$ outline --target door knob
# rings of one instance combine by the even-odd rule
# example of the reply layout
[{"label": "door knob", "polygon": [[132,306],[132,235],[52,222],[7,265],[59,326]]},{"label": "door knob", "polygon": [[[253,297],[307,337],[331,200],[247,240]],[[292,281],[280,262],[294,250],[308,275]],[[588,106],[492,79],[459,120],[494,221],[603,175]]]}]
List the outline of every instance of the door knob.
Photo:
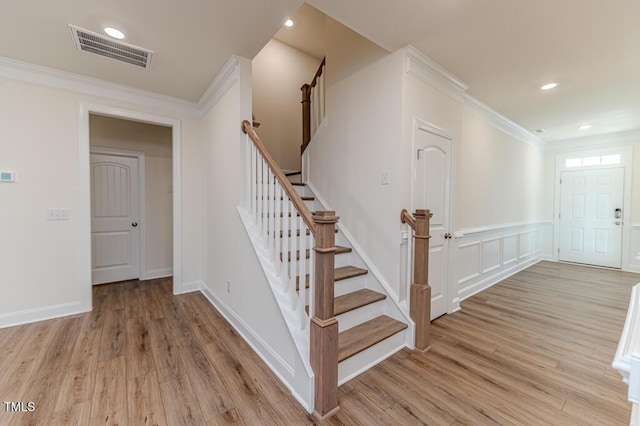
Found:
[{"label": "door knob", "polygon": [[132,222],[132,227],[137,227],[138,225],[138,223],[136,222]]},{"label": "door knob", "polygon": [[452,235],[451,234],[447,232],[447,233],[444,234],[444,238],[447,239],[451,239],[452,237]]},{"label": "door knob", "polygon": [[615,225],[619,225],[617,226],[621,225],[621,221],[615,221]]}]

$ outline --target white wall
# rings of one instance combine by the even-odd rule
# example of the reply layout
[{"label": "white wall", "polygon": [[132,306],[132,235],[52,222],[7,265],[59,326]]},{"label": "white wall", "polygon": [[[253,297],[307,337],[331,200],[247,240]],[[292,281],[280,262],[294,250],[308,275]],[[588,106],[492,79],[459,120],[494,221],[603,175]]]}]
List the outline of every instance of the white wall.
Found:
[{"label": "white wall", "polygon": [[[0,237],[3,242],[0,246],[0,326],[78,312],[80,308],[81,290],[91,283],[83,282],[86,273],[80,270],[80,260],[84,253],[80,253],[80,169],[79,102],[108,104],[127,109],[153,113],[153,109],[81,95],[74,92],[21,83],[0,80],[0,168],[18,171],[18,183],[0,184]],[[200,149],[197,122],[190,119],[182,119],[183,176],[183,281],[201,281],[200,236],[201,232]],[[70,211],[70,220],[55,222],[45,220],[46,208],[64,208]]]},{"label": "white wall", "polygon": [[321,62],[322,58],[316,58],[277,40],[273,39],[258,53],[252,62],[253,94],[253,111],[257,120],[262,123],[257,131],[265,145],[283,170],[300,170],[300,148],[302,144],[302,128],[301,85],[310,83]]},{"label": "white wall", "polygon": [[146,254],[145,276],[148,278],[171,275],[173,262],[172,219],[172,128],[91,114],[90,119],[90,142],[92,146],[114,148],[143,152],[145,156],[145,198]]},{"label": "white wall", "polygon": [[[326,65],[326,127],[321,126],[309,146],[309,181],[340,218],[339,226],[346,226],[355,239],[377,266],[383,277],[391,286],[397,287],[399,279],[400,207],[404,190],[401,177],[405,171],[401,168],[400,121],[402,106],[402,57],[391,54],[327,17],[331,29],[327,30],[328,35]],[[390,185],[381,185],[381,171],[390,171]]]},{"label": "white wall", "polygon": [[251,62],[241,58],[238,72],[239,79],[224,96],[203,118],[203,135],[205,168],[204,179],[204,242],[205,264],[203,290],[213,303],[285,380],[291,383],[295,360],[295,348],[284,320],[241,221],[237,207],[243,203],[246,137],[241,131],[241,120],[251,118],[251,100],[250,83]]}]

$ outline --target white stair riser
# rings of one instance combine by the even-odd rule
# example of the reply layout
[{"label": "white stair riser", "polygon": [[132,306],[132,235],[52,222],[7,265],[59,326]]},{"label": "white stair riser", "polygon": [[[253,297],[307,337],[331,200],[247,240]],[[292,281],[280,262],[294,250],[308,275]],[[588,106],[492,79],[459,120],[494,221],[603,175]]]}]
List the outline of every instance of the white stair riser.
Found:
[{"label": "white stair riser", "polygon": [[335,282],[334,293],[335,297],[343,295],[354,292],[361,289],[367,288],[367,276],[363,275]]},{"label": "white stair riser", "polygon": [[384,312],[385,299],[377,302],[364,306],[337,316],[339,327],[339,332],[342,332],[356,326],[373,319],[383,314]]},{"label": "white stair riser", "polygon": [[338,370],[338,377],[339,385],[343,384],[387,358],[395,353],[405,347],[407,329],[404,330],[365,350],[339,363]]}]

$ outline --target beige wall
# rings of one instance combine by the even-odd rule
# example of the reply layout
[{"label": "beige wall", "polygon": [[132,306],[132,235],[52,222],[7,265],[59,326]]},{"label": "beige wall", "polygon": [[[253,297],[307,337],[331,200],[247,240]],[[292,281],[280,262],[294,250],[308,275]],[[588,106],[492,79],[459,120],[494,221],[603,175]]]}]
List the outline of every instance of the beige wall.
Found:
[{"label": "beige wall", "polygon": [[[309,180],[318,192],[339,215],[340,220],[375,263],[386,280],[392,285],[398,284],[399,266],[399,216],[401,200],[405,190],[402,185],[404,171],[401,166],[400,122],[402,107],[402,56],[396,54],[392,55],[328,17],[326,69],[326,114],[327,126],[319,129],[308,148],[310,161]],[[381,171],[390,171],[391,185],[381,185]]]},{"label": "beige wall", "polygon": [[311,81],[321,62],[321,58],[316,58],[277,40],[272,39],[258,54],[252,61],[253,95],[253,111],[257,120],[262,123],[257,131],[268,149],[283,170],[300,170],[300,147],[302,143],[302,137],[301,86]]},{"label": "beige wall", "polygon": [[544,150],[541,146],[535,146],[511,135],[490,124],[489,120],[481,116],[479,112],[473,112],[473,107],[467,107],[464,112],[462,126],[462,134],[457,155],[456,192],[454,221],[457,229],[473,228],[514,223],[527,223],[550,219],[546,214],[543,203],[545,196],[552,188],[545,187],[544,176],[545,165]]},{"label": "beige wall", "polygon": [[[0,249],[0,326],[55,315],[77,312],[81,309],[81,291],[91,284],[84,281],[89,274],[81,268],[83,232],[79,216],[82,184],[80,173],[79,103],[105,104],[121,108],[154,114],[161,113],[133,105],[84,96],[72,92],[0,80],[0,168],[17,171],[18,183],[0,185],[0,237],[3,242]],[[201,234],[202,230],[201,153],[199,124],[196,120],[181,118],[182,130],[183,236],[182,240],[183,254],[182,273],[183,283],[202,280]],[[45,221],[45,211],[49,208],[69,209],[69,221]]]},{"label": "beige wall", "polygon": [[146,197],[145,201],[146,247],[146,264],[144,268],[150,276],[171,274],[173,260],[172,223],[172,128],[96,115],[90,115],[90,145],[100,147],[117,148],[145,153],[145,187]]}]

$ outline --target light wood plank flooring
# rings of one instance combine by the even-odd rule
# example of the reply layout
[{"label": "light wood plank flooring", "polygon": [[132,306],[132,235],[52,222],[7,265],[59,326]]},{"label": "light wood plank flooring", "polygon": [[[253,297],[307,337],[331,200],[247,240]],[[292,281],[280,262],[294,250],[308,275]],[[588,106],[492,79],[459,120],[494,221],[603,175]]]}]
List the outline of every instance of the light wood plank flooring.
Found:
[{"label": "light wood plank flooring", "polygon": [[[624,320],[631,286],[640,280],[639,275],[606,270],[542,262],[463,302],[461,311],[434,321],[432,349],[424,355],[404,350],[340,388],[340,411],[326,425],[490,425],[628,425],[630,405],[626,400],[626,386],[610,366]],[[195,293],[173,297],[170,281],[128,282],[94,287],[94,312],[0,330],[0,401],[34,401],[37,409],[32,413],[9,413],[0,405],[0,425],[220,425],[313,424],[312,420],[277,379],[200,293]]]}]

